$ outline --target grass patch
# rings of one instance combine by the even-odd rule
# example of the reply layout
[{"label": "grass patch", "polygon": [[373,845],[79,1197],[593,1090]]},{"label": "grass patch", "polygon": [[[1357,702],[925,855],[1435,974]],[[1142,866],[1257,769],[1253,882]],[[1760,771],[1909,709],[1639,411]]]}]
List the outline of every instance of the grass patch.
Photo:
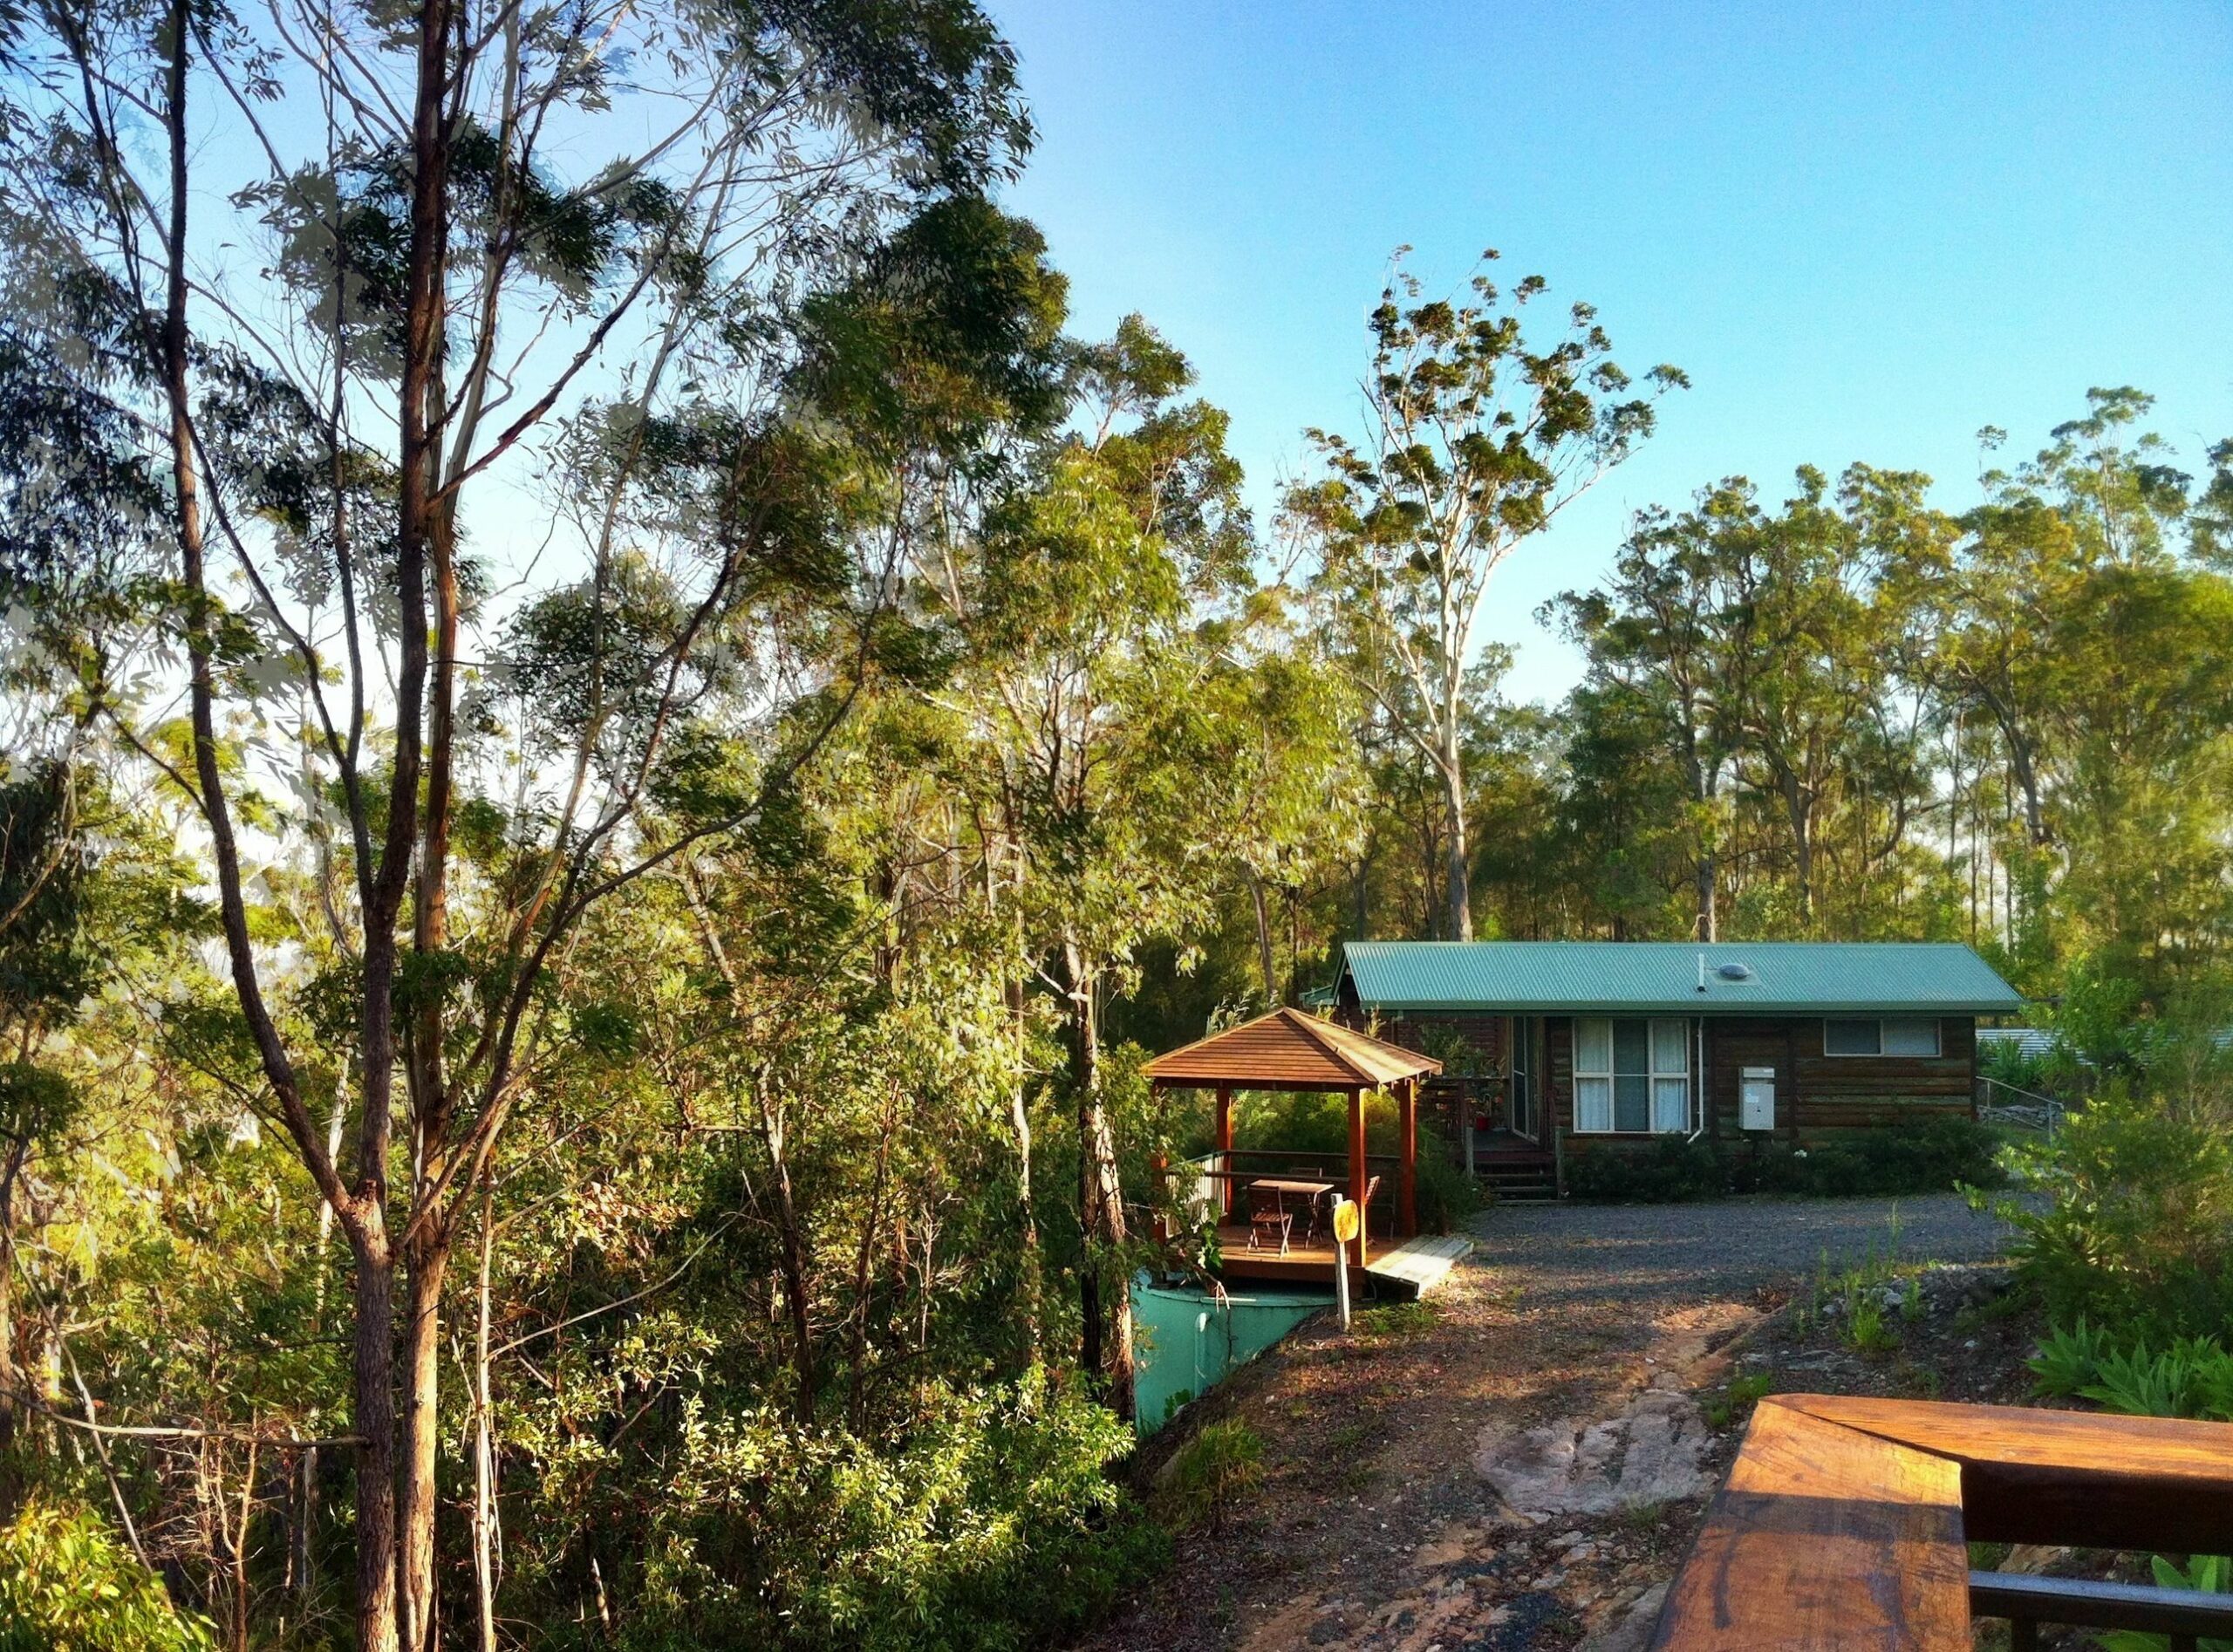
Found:
[{"label": "grass patch", "polygon": [[1701,1411],[1711,1427],[1722,1431],[1746,1416],[1771,1389],[1772,1381],[1767,1374],[1758,1372],[1737,1378],[1702,1402]]},{"label": "grass patch", "polygon": [[1352,1314],[1352,1333],[1367,1342],[1386,1343],[1431,1333],[1439,1322],[1439,1311],[1431,1301],[1417,1300],[1384,1305],[1359,1310]]},{"label": "grass patch", "polygon": [[1231,1510],[1260,1485],[1263,1476],[1263,1445],[1260,1437],[1245,1423],[1231,1420],[1207,1424],[1175,1454],[1157,1498],[1158,1510],[1166,1523],[1180,1530],[1220,1529]]}]

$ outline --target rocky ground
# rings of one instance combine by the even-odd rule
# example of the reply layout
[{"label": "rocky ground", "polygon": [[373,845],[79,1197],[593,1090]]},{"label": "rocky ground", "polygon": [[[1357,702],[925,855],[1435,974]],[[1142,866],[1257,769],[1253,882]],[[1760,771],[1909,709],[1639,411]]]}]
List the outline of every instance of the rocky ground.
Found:
[{"label": "rocky ground", "polygon": [[[2000,1399],[2020,1392],[2029,1330],[1996,1312],[1999,1227],[1950,1198],[1902,1201],[1739,1201],[1682,1207],[1503,1207],[1477,1222],[1478,1251],[1435,1297],[1432,1314],[1392,1314],[1351,1337],[1318,1321],[1193,1408],[1146,1454],[1149,1474],[1205,1419],[1239,1417],[1264,1441],[1264,1477],[1221,1526],[1182,1538],[1178,1560],[1131,1609],[1084,1643],[1099,1652],[1348,1646],[1390,1652],[1637,1647],[1737,1444],[1754,1391],[1818,1389]],[[1893,1254],[1902,1266],[1936,1263],[1909,1294],[1904,1275],[1878,1278]],[[1874,1329],[1867,1349],[1852,1347],[1853,1302]]]}]

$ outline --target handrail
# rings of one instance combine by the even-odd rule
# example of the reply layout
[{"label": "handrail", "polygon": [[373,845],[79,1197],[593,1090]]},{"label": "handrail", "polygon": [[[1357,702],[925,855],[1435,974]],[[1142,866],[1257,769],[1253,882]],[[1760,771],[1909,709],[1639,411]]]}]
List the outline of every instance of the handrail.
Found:
[{"label": "handrail", "polygon": [[2037,1626],[2044,1622],[2073,1628],[2134,1630],[2170,1635],[2174,1649],[2192,1648],[2196,1636],[2233,1637],[2233,1596],[2175,1588],[1973,1570],[1968,1582],[1972,1616],[2007,1618],[2011,1621],[2011,1648],[2018,1652],[2036,1645]]}]

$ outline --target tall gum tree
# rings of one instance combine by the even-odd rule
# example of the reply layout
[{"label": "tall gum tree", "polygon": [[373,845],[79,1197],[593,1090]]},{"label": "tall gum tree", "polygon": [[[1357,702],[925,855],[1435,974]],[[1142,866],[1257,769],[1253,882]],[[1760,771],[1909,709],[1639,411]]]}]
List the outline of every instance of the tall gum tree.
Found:
[{"label": "tall gum tree", "polygon": [[[805,702],[792,761],[846,705],[843,679],[868,656],[888,582],[854,577],[852,513],[876,491],[846,485],[845,429],[812,416],[789,333],[797,302],[927,204],[976,191],[1028,141],[1006,47],[966,0],[910,0],[870,11],[814,5],[530,8],[447,0],[395,9],[310,3],[256,13],[172,5],[31,3],[0,18],[8,310],[134,424],[165,488],[173,663],[154,686],[95,696],[115,734],[194,800],[207,836],[231,982],[279,1123],[352,1258],[357,1643],[365,1652],[433,1645],[440,1313],[449,1252],[508,1115],[534,1095],[527,1069],[543,966],[589,908],[678,851],[635,829],[671,739],[695,717],[769,720]],[[347,857],[334,986],[354,999],[352,1129],[331,1152],[290,1007],[307,985],[258,945],[245,892],[267,848],[236,802],[260,784],[330,821]],[[562,679],[571,713],[517,740],[511,769],[480,727],[505,616],[486,602],[500,572],[549,590],[517,519],[541,473],[557,484],[565,597],[537,604],[525,652]],[[468,891],[452,879],[456,823],[487,781],[509,784],[508,875]],[[166,691],[182,700],[189,735],[180,763],[156,733]],[[741,795],[689,829],[710,835],[755,813]]]},{"label": "tall gum tree", "polygon": [[1101,1012],[1143,942],[1198,932],[1235,864],[1264,864],[1308,838],[1342,761],[1338,705],[1286,631],[1280,603],[1253,580],[1254,540],[1239,499],[1239,468],[1225,450],[1226,415],[1182,395],[1193,378],[1185,358],[1134,317],[1109,342],[1072,351],[1069,427],[1028,454],[1020,475],[965,541],[946,540],[918,570],[922,592],[953,627],[963,656],[954,681],[934,696],[957,722],[961,768],[1009,875],[1000,880],[1020,949],[1061,1018],[1063,1069],[1058,1091],[1072,1109],[1079,1163],[1081,1364],[1105,1379],[1112,1404],[1129,1414],[1134,1356],[1127,1291],[1134,1240],[1106,1089]]},{"label": "tall gum tree", "polygon": [[1324,474],[1288,489],[1283,506],[1287,526],[1315,558],[1315,588],[1331,624],[1357,633],[1356,653],[1392,661],[1409,692],[1392,694],[1380,670],[1359,672],[1359,689],[1373,694],[1440,781],[1447,815],[1442,934],[1465,940],[1472,937],[1465,768],[1465,681],[1483,598],[1497,568],[1652,433],[1656,399],[1687,382],[1679,370],[1663,365],[1645,375],[1642,395],[1611,357],[1612,344],[1589,304],[1572,305],[1560,326],[1530,336],[1525,322],[1548,283],[1531,275],[1506,292],[1477,272],[1463,301],[1424,298],[1420,283],[1399,264],[1369,322],[1373,342],[1362,440],[1313,428]]}]

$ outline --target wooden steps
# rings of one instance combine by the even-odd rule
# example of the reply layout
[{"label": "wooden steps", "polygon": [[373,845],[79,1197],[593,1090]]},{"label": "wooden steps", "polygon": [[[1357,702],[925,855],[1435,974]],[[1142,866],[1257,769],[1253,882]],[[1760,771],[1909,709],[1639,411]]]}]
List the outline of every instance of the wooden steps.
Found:
[{"label": "wooden steps", "polygon": [[1555,1162],[1548,1153],[1506,1151],[1475,1156],[1475,1176],[1499,1203],[1548,1203],[1557,1199]]}]

